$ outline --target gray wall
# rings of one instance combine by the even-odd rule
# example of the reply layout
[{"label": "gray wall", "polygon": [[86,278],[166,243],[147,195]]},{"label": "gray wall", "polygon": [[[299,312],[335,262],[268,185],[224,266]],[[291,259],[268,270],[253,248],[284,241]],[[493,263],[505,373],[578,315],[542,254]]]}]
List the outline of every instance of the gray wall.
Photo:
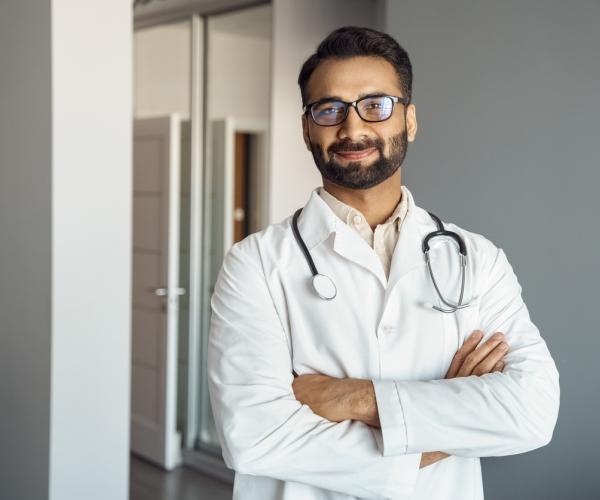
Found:
[{"label": "gray wall", "polygon": [[[49,464],[51,308],[51,112],[50,1],[28,2],[14,0],[2,3],[0,17],[0,354],[0,499],[10,492],[15,500],[48,498]],[[10,486],[15,484],[22,484],[18,493]]]},{"label": "gray wall", "polygon": [[487,499],[588,499],[600,496],[599,458],[600,432],[597,423],[600,413],[600,377],[597,360],[600,349],[598,318],[600,275],[598,262],[600,165],[598,152],[600,130],[600,1],[510,0],[505,2],[456,0],[387,1],[387,31],[408,50],[414,69],[414,97],[420,126],[416,141],[410,145],[403,171],[403,182],[411,189],[418,204],[470,230],[486,235],[505,251],[518,276],[532,317],[549,345],[561,375],[561,410],[553,441],[547,447],[520,456],[484,459],[484,484]]}]

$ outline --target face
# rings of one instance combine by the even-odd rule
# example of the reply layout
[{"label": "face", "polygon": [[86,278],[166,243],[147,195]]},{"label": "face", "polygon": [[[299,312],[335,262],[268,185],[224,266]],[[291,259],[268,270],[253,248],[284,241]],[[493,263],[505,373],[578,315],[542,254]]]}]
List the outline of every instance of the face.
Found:
[{"label": "face", "polygon": [[[392,176],[402,164],[406,153],[407,143],[414,140],[417,128],[414,104],[406,106],[399,102],[394,104],[392,115],[387,120],[379,122],[367,122],[361,119],[355,108],[350,107],[345,121],[335,126],[319,126],[310,116],[302,115],[303,134],[306,146],[312,152],[314,160],[323,177],[338,185],[353,189],[364,189],[377,185]],[[334,97],[346,101],[353,101],[366,95],[381,93],[394,96],[403,96],[398,84],[398,77],[392,65],[383,58],[359,56],[346,59],[331,59],[319,64],[310,77],[307,87],[307,104],[325,98]]]}]

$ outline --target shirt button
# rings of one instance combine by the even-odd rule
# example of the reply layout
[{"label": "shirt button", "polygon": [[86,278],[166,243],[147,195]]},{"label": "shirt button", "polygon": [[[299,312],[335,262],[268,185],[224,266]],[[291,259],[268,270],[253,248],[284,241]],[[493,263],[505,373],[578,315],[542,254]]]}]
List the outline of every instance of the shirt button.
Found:
[{"label": "shirt button", "polygon": [[362,221],[362,217],[359,215],[355,215],[353,218],[353,222],[356,224],[360,224]]},{"label": "shirt button", "polygon": [[394,327],[393,326],[388,324],[389,325],[383,325],[381,328],[382,333],[387,334],[389,334],[393,332],[394,331]]}]

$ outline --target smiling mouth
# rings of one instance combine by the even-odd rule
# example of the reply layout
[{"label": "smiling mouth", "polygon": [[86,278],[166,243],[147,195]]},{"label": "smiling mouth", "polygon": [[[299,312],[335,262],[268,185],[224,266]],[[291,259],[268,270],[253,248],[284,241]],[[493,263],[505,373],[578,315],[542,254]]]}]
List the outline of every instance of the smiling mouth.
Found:
[{"label": "smiling mouth", "polygon": [[352,160],[354,161],[363,159],[369,156],[376,151],[376,147],[363,150],[359,151],[355,151],[337,152],[335,154],[340,157],[347,160]]}]

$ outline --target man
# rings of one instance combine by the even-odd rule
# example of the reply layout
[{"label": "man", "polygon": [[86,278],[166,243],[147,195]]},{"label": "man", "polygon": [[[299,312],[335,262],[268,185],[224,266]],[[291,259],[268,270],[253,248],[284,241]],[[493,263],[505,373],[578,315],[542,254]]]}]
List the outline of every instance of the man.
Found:
[{"label": "man", "polygon": [[[452,238],[431,246],[430,273],[421,248],[423,239],[438,228],[432,216],[416,205],[409,190],[401,184],[401,164],[417,131],[416,108],[411,102],[412,68],[407,54],[389,35],[365,28],[345,27],[332,32],[304,64],[298,77],[303,103],[302,125],[304,140],[323,178],[323,187],[316,188],[297,219],[299,233],[313,262],[312,267],[293,231],[292,216],[236,244],[226,255],[213,295],[208,367],[211,402],[226,465],[236,470],[233,499],[331,499],[372,498],[443,499],[483,499],[479,457],[521,453],[547,444],[552,436],[559,405],[558,372],[522,300],[519,284],[503,252],[482,236],[445,223],[464,240],[468,267],[462,268]],[[450,302],[450,293],[431,308],[437,290],[453,292],[468,268],[460,302]],[[311,273],[327,275],[331,294],[324,298],[312,288]],[[470,306],[461,308],[463,292]],[[455,305],[454,313],[439,311]]]}]

